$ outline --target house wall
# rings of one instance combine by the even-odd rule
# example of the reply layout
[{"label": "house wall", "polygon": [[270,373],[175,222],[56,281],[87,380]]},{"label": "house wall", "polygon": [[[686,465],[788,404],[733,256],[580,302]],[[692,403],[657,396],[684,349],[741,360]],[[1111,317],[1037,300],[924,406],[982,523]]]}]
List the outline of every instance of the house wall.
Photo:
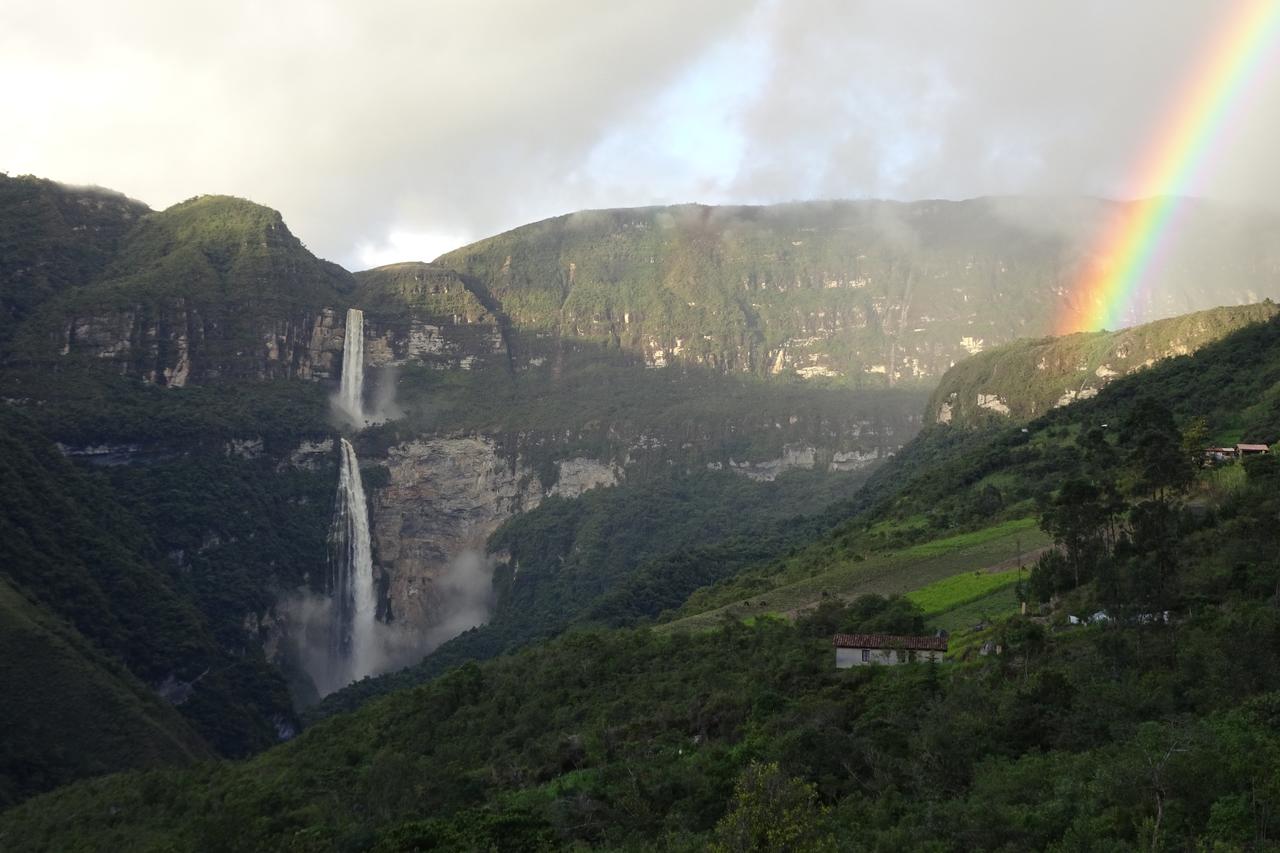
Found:
[{"label": "house wall", "polygon": [[[894,665],[908,662],[910,653],[904,650],[886,649],[868,649],[868,660],[863,660],[863,649],[855,648],[838,648],[836,650],[836,668],[843,668],[870,665]],[[916,651],[914,659],[918,662],[934,661],[939,662],[943,661],[944,653],[940,651]]]}]

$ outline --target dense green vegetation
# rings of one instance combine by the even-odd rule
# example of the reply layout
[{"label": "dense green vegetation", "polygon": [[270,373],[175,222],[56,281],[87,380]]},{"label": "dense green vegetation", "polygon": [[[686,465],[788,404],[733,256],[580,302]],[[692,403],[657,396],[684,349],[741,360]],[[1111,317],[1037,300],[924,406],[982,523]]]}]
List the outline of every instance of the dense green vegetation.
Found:
[{"label": "dense green vegetation", "polygon": [[497,364],[471,371],[444,371],[406,365],[396,373],[396,404],[404,416],[365,431],[358,438],[362,454],[381,455],[387,447],[426,433],[477,432],[500,437],[510,452],[520,452],[544,466],[550,453],[670,467],[777,459],[787,444],[887,453],[914,432],[926,394],[914,389],[851,390],[818,386],[798,381],[766,381],[751,377],[726,376],[698,366],[644,369],[634,357],[588,344],[565,347],[558,362],[512,372]]},{"label": "dense green vegetation", "polygon": [[103,272],[113,257],[126,233],[150,210],[143,204],[106,189],[70,187],[30,176],[11,177],[0,172],[0,344],[9,339],[18,325],[48,300],[72,288],[88,284]]},{"label": "dense green vegetation", "polygon": [[198,675],[205,662],[207,636],[200,616],[184,602],[174,589],[175,579],[145,558],[150,549],[143,530],[114,498],[101,479],[76,468],[25,419],[0,408],[3,478],[7,488],[0,490],[0,547],[5,558],[0,562],[9,580],[32,598],[62,616],[101,647],[127,661],[142,678],[159,681],[172,674],[189,679]]},{"label": "dense green vegetation", "polygon": [[[1158,400],[1181,422],[1204,418],[1204,442],[1238,440],[1272,443],[1280,439],[1280,322],[1274,319],[1241,330],[1202,349],[1197,355],[1172,358],[1142,373],[1116,381],[1096,398],[1053,411],[1024,426],[972,430],[930,426],[871,478],[842,524],[789,559],[765,562],[720,585],[695,595],[685,607],[686,614],[739,601],[743,613],[768,612],[766,605],[746,605],[744,599],[835,567],[847,566],[851,577],[857,577],[859,558],[990,526],[992,521],[1026,519],[1036,514],[1058,485],[1079,472],[1082,454],[1095,465],[1114,464],[1117,457],[1098,446],[1099,434],[1107,437],[1108,446],[1126,448],[1143,439],[1148,429],[1129,415],[1139,399]],[[1029,549],[1034,545],[1028,537],[1018,544]],[[800,588],[813,594],[812,582]]]},{"label": "dense green vegetation", "polygon": [[201,196],[141,218],[125,235],[105,268],[92,280],[68,289],[43,304],[14,338],[8,360],[18,364],[107,366],[162,384],[180,385],[229,377],[286,377],[304,373],[319,354],[313,351],[313,334],[323,309],[342,305],[355,289],[355,281],[347,271],[314,257],[288,230],[278,212],[244,200],[222,196]]},{"label": "dense green vegetation", "polygon": [[[247,570],[288,554],[295,563],[303,555],[287,537],[289,506],[261,496],[262,486],[226,477],[230,462],[208,480],[192,478],[193,465],[172,463],[110,469],[111,476],[74,467],[27,419],[5,408],[0,410],[0,474],[6,487],[0,491],[0,577],[22,597],[68,623],[66,630],[50,628],[47,620],[37,620],[50,635],[64,638],[46,648],[50,659],[35,657],[5,671],[6,693],[55,701],[58,677],[70,655],[106,669],[87,678],[86,688],[97,681],[136,680],[172,693],[180,711],[206,741],[225,754],[244,754],[276,742],[279,726],[292,724],[292,709],[280,675],[266,665],[259,648],[246,652],[242,636],[227,636],[230,623],[243,619],[243,611],[205,607],[208,598],[229,591],[218,574],[193,574],[191,568],[224,571],[232,564]],[[138,746],[138,758],[106,738],[101,749],[88,749],[82,765],[58,756],[71,744],[82,744],[90,735],[76,716],[57,714],[43,715],[48,737],[29,741],[21,766],[6,769],[10,787],[22,793],[65,779],[68,766],[87,771],[148,763],[146,740]],[[25,637],[33,617],[14,607],[4,612],[6,630]],[[213,513],[222,489],[240,489],[228,498],[240,507],[233,519]],[[107,715],[98,725],[128,727],[137,699],[105,705],[128,713],[115,722]],[[239,547],[254,549],[253,556],[210,545],[254,536],[254,529],[267,533]],[[246,583],[243,595],[262,594],[269,577]],[[42,770],[34,755],[45,754],[58,772]],[[182,750],[156,749],[153,755],[183,756]],[[190,749],[201,755],[206,748],[196,739]],[[259,490],[257,507],[245,500]],[[38,672],[48,669],[48,683]],[[201,591],[212,583],[217,591]]]},{"label": "dense green vegetation", "polygon": [[[1280,805],[1276,706],[1280,703],[1280,575],[1274,519],[1280,508],[1280,462],[1251,459],[1230,483],[1199,468],[1199,449],[1216,427],[1257,417],[1258,384],[1280,352],[1275,323],[1266,325],[1109,387],[1098,399],[1034,422],[1013,446],[1002,433],[961,444],[942,467],[984,474],[932,485],[939,515],[901,514],[924,498],[924,482],[909,480],[829,536],[832,543],[925,537],[907,549],[914,565],[1032,534],[1025,521],[970,526],[948,540],[927,536],[961,499],[982,499],[981,482],[999,474],[1008,488],[1031,471],[1043,478],[1031,514],[1059,547],[1038,559],[1028,586],[1034,597],[1059,602],[1035,617],[1003,616],[983,633],[1002,653],[960,663],[836,671],[829,642],[835,630],[920,632],[930,619],[906,597],[829,601],[795,620],[724,621],[711,631],[581,630],[480,665],[472,664],[318,724],[297,740],[244,764],[128,775],[80,784],[13,808],[0,819],[0,838],[23,850],[70,846],[195,849],[539,849],[577,844],[622,849],[729,849],[771,837],[798,849],[1070,849],[1086,843],[1111,849],[1264,848],[1280,841],[1267,815]],[[1214,397],[1184,387],[1246,350],[1258,369]],[[917,594],[941,608],[984,592],[955,579]],[[1103,610],[1108,617],[1090,626],[1068,627],[1065,616]],[[1101,411],[1117,429],[1090,426]],[[935,451],[945,444],[926,436],[919,447]],[[508,530],[516,542],[537,526]]]},{"label": "dense green vegetation", "polygon": [[512,518],[490,538],[490,550],[507,555],[495,576],[496,606],[488,623],[450,640],[416,667],[357,684],[332,696],[308,713],[315,719],[355,708],[369,697],[422,682],[466,661],[487,659],[557,635],[574,625],[621,626],[654,620],[664,609],[677,607],[691,591],[824,532],[833,522],[821,511],[857,490],[863,476],[812,471],[793,471],[772,482],[759,482],[717,470],[633,480],[612,488],[590,490],[577,499],[550,498],[534,510]]},{"label": "dense green vegetation", "polygon": [[[1239,498],[1177,529],[1166,603],[1177,618],[1164,622],[1116,614],[1108,624],[1062,631],[1016,617],[993,630],[1005,653],[968,663],[834,671],[829,637],[834,630],[916,631],[924,618],[905,601],[865,597],[848,606],[828,604],[793,625],[768,619],[697,634],[656,635],[647,630],[581,632],[478,666],[473,664],[315,727],[297,740],[246,764],[111,778],[66,789],[11,810],[0,821],[0,837],[19,850],[86,844],[85,848],[178,849],[540,849],[576,843],[623,849],[698,849],[780,826],[818,849],[1041,849],[1087,841],[1117,849],[1184,847],[1194,839],[1244,848],[1277,841],[1266,814],[1280,803],[1274,776],[1280,741],[1275,729],[1280,675],[1280,614],[1271,600],[1278,579],[1272,534],[1259,532],[1277,510],[1276,465],[1255,466]],[[1085,607],[1107,592],[1090,581],[1071,593]]]},{"label": "dense green vegetation", "polygon": [[0,729],[5,733],[0,742],[0,810],[28,796],[80,778],[135,767],[177,765],[213,755],[203,741],[177,713],[139,680],[67,624],[25,597],[0,576],[0,658],[3,662],[6,691],[0,706]]},{"label": "dense green vegetation", "polygon": [[261,439],[266,450],[277,451],[294,446],[301,438],[317,438],[331,434],[328,392],[315,383],[230,381],[179,389],[167,389],[129,377],[108,374],[95,370],[70,367],[55,372],[26,368],[13,368],[0,372],[0,392],[12,408],[21,411],[53,439],[71,446],[122,444],[167,451],[220,450],[231,440]]},{"label": "dense green vegetation", "polygon": [[[99,283],[76,290],[67,304],[73,307],[128,305],[147,299],[183,297],[205,304],[234,299],[238,307],[263,309],[289,303],[331,304],[354,287],[350,273],[313,257],[284,224],[279,212],[247,200],[226,196],[207,195],[195,197],[142,219],[124,242]],[[271,288],[262,288],[262,281],[270,281]]]},{"label": "dense green vegetation", "polygon": [[445,267],[420,262],[407,262],[388,265],[355,273],[358,289],[353,296],[353,303],[365,312],[366,317],[391,322],[404,318],[404,308],[416,309],[427,316],[456,316],[468,323],[481,323],[491,319],[483,305],[467,287],[459,274]]},{"label": "dense green vegetation", "polygon": [[[985,423],[1024,422],[1081,396],[1089,398],[1114,377],[1131,373],[1172,355],[1186,355],[1249,324],[1264,322],[1276,316],[1280,309],[1269,300],[1257,304],[1210,309],[1113,332],[1079,333],[1063,337],[1021,340],[982,353],[962,361],[946,373],[931,397],[925,420],[930,423],[945,420],[953,426],[976,426]],[[1005,414],[979,404],[979,395],[995,398],[1009,410]]]},{"label": "dense green vegetation", "polygon": [[1029,518],[868,556],[848,547],[846,542],[825,537],[786,558],[759,566],[691,594],[672,622],[662,628],[691,630],[713,626],[728,616],[739,618],[775,613],[794,614],[817,606],[826,599],[849,600],[865,594],[899,594],[929,586],[963,572],[1017,565],[1019,555],[1048,541]]}]

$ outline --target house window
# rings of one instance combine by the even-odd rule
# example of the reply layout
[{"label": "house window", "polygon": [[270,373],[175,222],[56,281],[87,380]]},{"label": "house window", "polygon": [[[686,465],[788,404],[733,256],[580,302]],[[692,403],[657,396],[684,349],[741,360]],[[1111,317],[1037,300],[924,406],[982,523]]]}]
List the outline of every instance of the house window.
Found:
[{"label": "house window", "polygon": [[870,658],[870,649],[861,649],[861,658],[863,662],[869,662]]},{"label": "house window", "polygon": [[911,653],[906,650],[899,650],[899,661],[903,663],[910,662],[911,658]]}]

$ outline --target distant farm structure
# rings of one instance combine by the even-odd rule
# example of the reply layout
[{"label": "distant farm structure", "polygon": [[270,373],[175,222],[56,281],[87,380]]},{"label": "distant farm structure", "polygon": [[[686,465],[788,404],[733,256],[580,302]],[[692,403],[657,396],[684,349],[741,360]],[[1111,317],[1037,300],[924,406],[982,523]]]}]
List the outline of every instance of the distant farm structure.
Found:
[{"label": "distant farm structure", "polygon": [[836,667],[840,669],[868,665],[894,665],[915,662],[941,662],[948,648],[948,639],[944,632],[936,636],[907,636],[876,634],[836,634],[833,639],[836,655]]},{"label": "distant farm structure", "polygon": [[1238,443],[1234,446],[1214,447],[1207,448],[1204,452],[1205,461],[1209,464],[1218,464],[1237,461],[1249,456],[1266,454],[1270,452],[1269,446],[1265,444]]}]

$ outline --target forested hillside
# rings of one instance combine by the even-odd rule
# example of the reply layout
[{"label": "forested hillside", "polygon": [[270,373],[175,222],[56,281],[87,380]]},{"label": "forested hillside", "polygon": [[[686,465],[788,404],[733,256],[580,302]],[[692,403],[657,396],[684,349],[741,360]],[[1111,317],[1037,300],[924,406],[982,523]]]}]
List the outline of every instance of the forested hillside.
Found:
[{"label": "forested hillside", "polygon": [[[1241,442],[1272,444],[1280,440],[1280,322],[1274,319],[1245,328],[1189,356],[1170,358],[1141,373],[1117,380],[1094,398],[1053,410],[1022,427],[989,425],[978,431],[938,425],[928,428],[874,476],[856,498],[861,509],[833,531],[787,559],[761,564],[701,593],[684,606],[683,616],[768,595],[772,590],[841,565],[853,565],[870,553],[929,541],[952,534],[983,529],[997,522],[1033,517],[1052,500],[1056,489],[1087,465],[1090,476],[1101,476],[1111,466],[1122,482],[1107,489],[1130,485],[1118,465],[1126,454],[1145,452],[1152,446],[1168,449],[1173,421],[1193,428],[1194,442],[1200,447]],[[1149,421],[1151,406],[1164,413],[1155,428]],[[1187,451],[1198,461],[1199,449]],[[743,615],[761,608],[745,607]]]},{"label": "forested hillside", "polygon": [[78,779],[128,768],[183,765],[215,754],[187,722],[162,698],[113,659],[105,655],[74,628],[0,579],[0,652],[4,659],[6,695],[0,706],[0,722],[6,734],[0,745],[0,810],[32,795]]},{"label": "forested hillside", "polygon": [[[1272,321],[1110,385],[1095,399],[981,438],[949,443],[932,430],[903,455],[898,482],[827,540],[827,547],[865,544],[893,530],[926,543],[946,529],[984,530],[990,521],[950,514],[1001,481],[1012,500],[993,516],[1031,516],[1057,546],[1037,559],[1021,588],[1030,608],[954,634],[948,663],[835,670],[830,638],[835,631],[921,633],[931,620],[908,599],[865,596],[848,603],[834,598],[795,619],[724,620],[707,631],[584,630],[484,664],[472,664],[314,726],[298,739],[248,762],[198,770],[131,774],[76,785],[26,803],[0,817],[0,837],[16,849],[155,847],[242,849],[553,849],[573,845],[634,849],[1044,849],[1104,844],[1116,849],[1180,848],[1202,843],[1227,849],[1266,848],[1279,840],[1267,815],[1280,804],[1275,786],[1280,659],[1275,527],[1280,467],[1271,455],[1220,468],[1203,468],[1201,448],[1221,429],[1263,439],[1280,379],[1280,323]],[[1245,357],[1257,368],[1246,376],[1230,368]]]},{"label": "forested hillside", "polygon": [[965,359],[946,373],[933,393],[926,414],[926,422],[968,427],[1004,421],[1022,422],[1079,399],[1090,399],[1114,379],[1147,368],[1161,360],[1190,353],[1241,328],[1274,318],[1280,310],[1270,299],[1260,303],[1234,307],[1221,307],[1158,321],[1113,332],[1079,333],[1063,337],[1022,340]]},{"label": "forested hillside", "polygon": [[100,275],[116,254],[124,237],[150,209],[144,204],[103,188],[75,188],[31,176],[13,177],[0,173],[0,345],[12,335],[17,326],[44,302],[74,287],[88,284]]}]

